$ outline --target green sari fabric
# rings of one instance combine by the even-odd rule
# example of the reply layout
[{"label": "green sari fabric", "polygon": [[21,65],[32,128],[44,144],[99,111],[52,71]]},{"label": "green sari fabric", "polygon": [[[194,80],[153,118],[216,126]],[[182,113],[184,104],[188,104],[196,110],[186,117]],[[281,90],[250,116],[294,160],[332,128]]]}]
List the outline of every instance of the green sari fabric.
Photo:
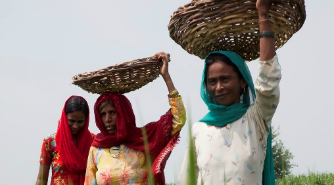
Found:
[{"label": "green sari fabric", "polygon": [[[255,90],[252,78],[248,67],[245,62],[237,53],[230,51],[214,51],[209,54],[205,59],[206,62],[208,56],[214,53],[218,53],[222,54],[226,56],[235,64],[242,75],[247,84],[245,91],[241,97],[242,103],[233,104],[229,106],[219,105],[215,104],[213,97],[209,93],[205,85],[205,72],[206,64],[205,62],[202,76],[201,91],[201,97],[207,106],[208,106],[209,112],[199,121],[204,122],[208,125],[213,125],[218,127],[222,127],[228,124],[232,123],[240,118],[245,114],[249,107],[255,100]],[[263,185],[274,185],[275,183],[274,167],[273,162],[273,157],[271,143],[271,127],[270,132],[267,139],[267,147],[266,156],[264,164],[263,177]]]},{"label": "green sari fabric", "polygon": [[247,84],[245,91],[242,98],[244,103],[239,103],[233,104],[229,106],[219,105],[215,104],[213,99],[207,90],[205,83],[205,71],[206,65],[204,66],[202,78],[201,91],[201,96],[210,111],[208,114],[203,117],[200,121],[204,122],[209,125],[213,125],[221,127],[238,119],[243,116],[246,112],[249,106],[254,102],[255,98],[255,91],[254,86],[250,72],[245,62],[237,53],[229,51],[216,51],[212,52],[208,55],[215,53],[219,53],[224,55],[228,57],[238,68]]}]

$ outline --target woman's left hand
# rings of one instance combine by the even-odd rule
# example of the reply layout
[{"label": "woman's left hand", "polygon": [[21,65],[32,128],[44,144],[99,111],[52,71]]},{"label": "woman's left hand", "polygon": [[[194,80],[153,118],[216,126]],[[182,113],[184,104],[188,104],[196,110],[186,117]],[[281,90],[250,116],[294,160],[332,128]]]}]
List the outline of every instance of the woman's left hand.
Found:
[{"label": "woman's left hand", "polygon": [[160,71],[160,73],[163,77],[167,75],[169,75],[168,68],[168,62],[170,61],[169,54],[168,54],[164,52],[160,52],[154,55],[154,56],[158,58],[160,60],[162,60],[163,64],[161,67],[159,73]]}]

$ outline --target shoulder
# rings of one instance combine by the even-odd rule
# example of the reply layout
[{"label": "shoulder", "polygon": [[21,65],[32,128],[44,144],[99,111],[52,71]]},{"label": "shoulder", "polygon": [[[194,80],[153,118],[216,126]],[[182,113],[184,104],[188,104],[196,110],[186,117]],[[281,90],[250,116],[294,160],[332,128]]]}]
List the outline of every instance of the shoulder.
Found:
[{"label": "shoulder", "polygon": [[109,148],[103,148],[92,146],[91,145],[89,152],[89,156],[93,158],[97,157],[99,158],[103,155],[107,155],[109,152],[110,154],[110,152]]},{"label": "shoulder", "polygon": [[50,139],[55,139],[56,133],[51,133],[53,134],[50,134],[43,139],[49,140]]},{"label": "shoulder", "polygon": [[53,151],[56,146],[56,142],[55,137],[56,137],[56,133],[52,133],[54,134],[51,134],[47,136],[43,139],[43,148],[47,148],[45,149],[49,150]]},{"label": "shoulder", "polygon": [[246,112],[243,116],[247,116],[247,115],[256,113],[256,105],[257,107],[256,100],[257,102],[256,98],[253,103],[249,106]]},{"label": "shoulder", "polygon": [[53,134],[49,134],[49,135],[45,137],[43,141],[51,144],[52,143],[56,144],[55,143],[55,141],[56,133],[51,133]]},{"label": "shoulder", "polygon": [[[248,108],[246,112],[241,118],[241,119],[252,120],[256,120],[256,121],[260,120],[260,116],[258,110],[258,104],[254,102],[254,103],[251,104]],[[238,122],[239,119],[235,121],[232,123]]]},{"label": "shoulder", "polygon": [[95,153],[102,150],[104,148],[94,147],[96,146],[91,146],[90,148],[90,152]]},{"label": "shoulder", "polygon": [[192,132],[194,133],[196,131],[204,129],[207,127],[207,124],[203,122],[195,122],[192,126]]}]

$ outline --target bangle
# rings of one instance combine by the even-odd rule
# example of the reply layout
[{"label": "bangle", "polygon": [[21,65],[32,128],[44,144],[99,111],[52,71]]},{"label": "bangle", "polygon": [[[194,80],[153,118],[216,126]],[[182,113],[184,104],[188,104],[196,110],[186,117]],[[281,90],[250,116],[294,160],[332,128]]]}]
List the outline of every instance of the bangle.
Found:
[{"label": "bangle", "polygon": [[176,90],[175,90],[170,93],[168,95],[169,98],[174,98],[178,96],[179,94],[180,93]]},{"label": "bangle", "polygon": [[265,37],[270,38],[274,38],[274,32],[272,31],[264,31],[259,33],[259,38]]},{"label": "bangle", "polygon": [[269,19],[265,19],[260,21],[257,23],[266,22],[264,21],[269,21]]}]

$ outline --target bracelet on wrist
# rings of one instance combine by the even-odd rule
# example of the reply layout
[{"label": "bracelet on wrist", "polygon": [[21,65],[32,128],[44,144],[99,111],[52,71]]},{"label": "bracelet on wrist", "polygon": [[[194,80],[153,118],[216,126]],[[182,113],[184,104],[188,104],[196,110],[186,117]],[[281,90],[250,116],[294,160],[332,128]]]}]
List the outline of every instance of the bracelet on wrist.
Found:
[{"label": "bracelet on wrist", "polygon": [[262,37],[270,38],[274,38],[274,32],[272,31],[263,31],[259,33],[259,38],[264,38]]},{"label": "bracelet on wrist", "polygon": [[265,19],[258,22],[259,23],[263,23],[261,22],[269,21],[269,19]]},{"label": "bracelet on wrist", "polygon": [[179,94],[180,93],[176,90],[175,90],[170,93],[168,95],[169,98],[174,98],[178,96]]}]

